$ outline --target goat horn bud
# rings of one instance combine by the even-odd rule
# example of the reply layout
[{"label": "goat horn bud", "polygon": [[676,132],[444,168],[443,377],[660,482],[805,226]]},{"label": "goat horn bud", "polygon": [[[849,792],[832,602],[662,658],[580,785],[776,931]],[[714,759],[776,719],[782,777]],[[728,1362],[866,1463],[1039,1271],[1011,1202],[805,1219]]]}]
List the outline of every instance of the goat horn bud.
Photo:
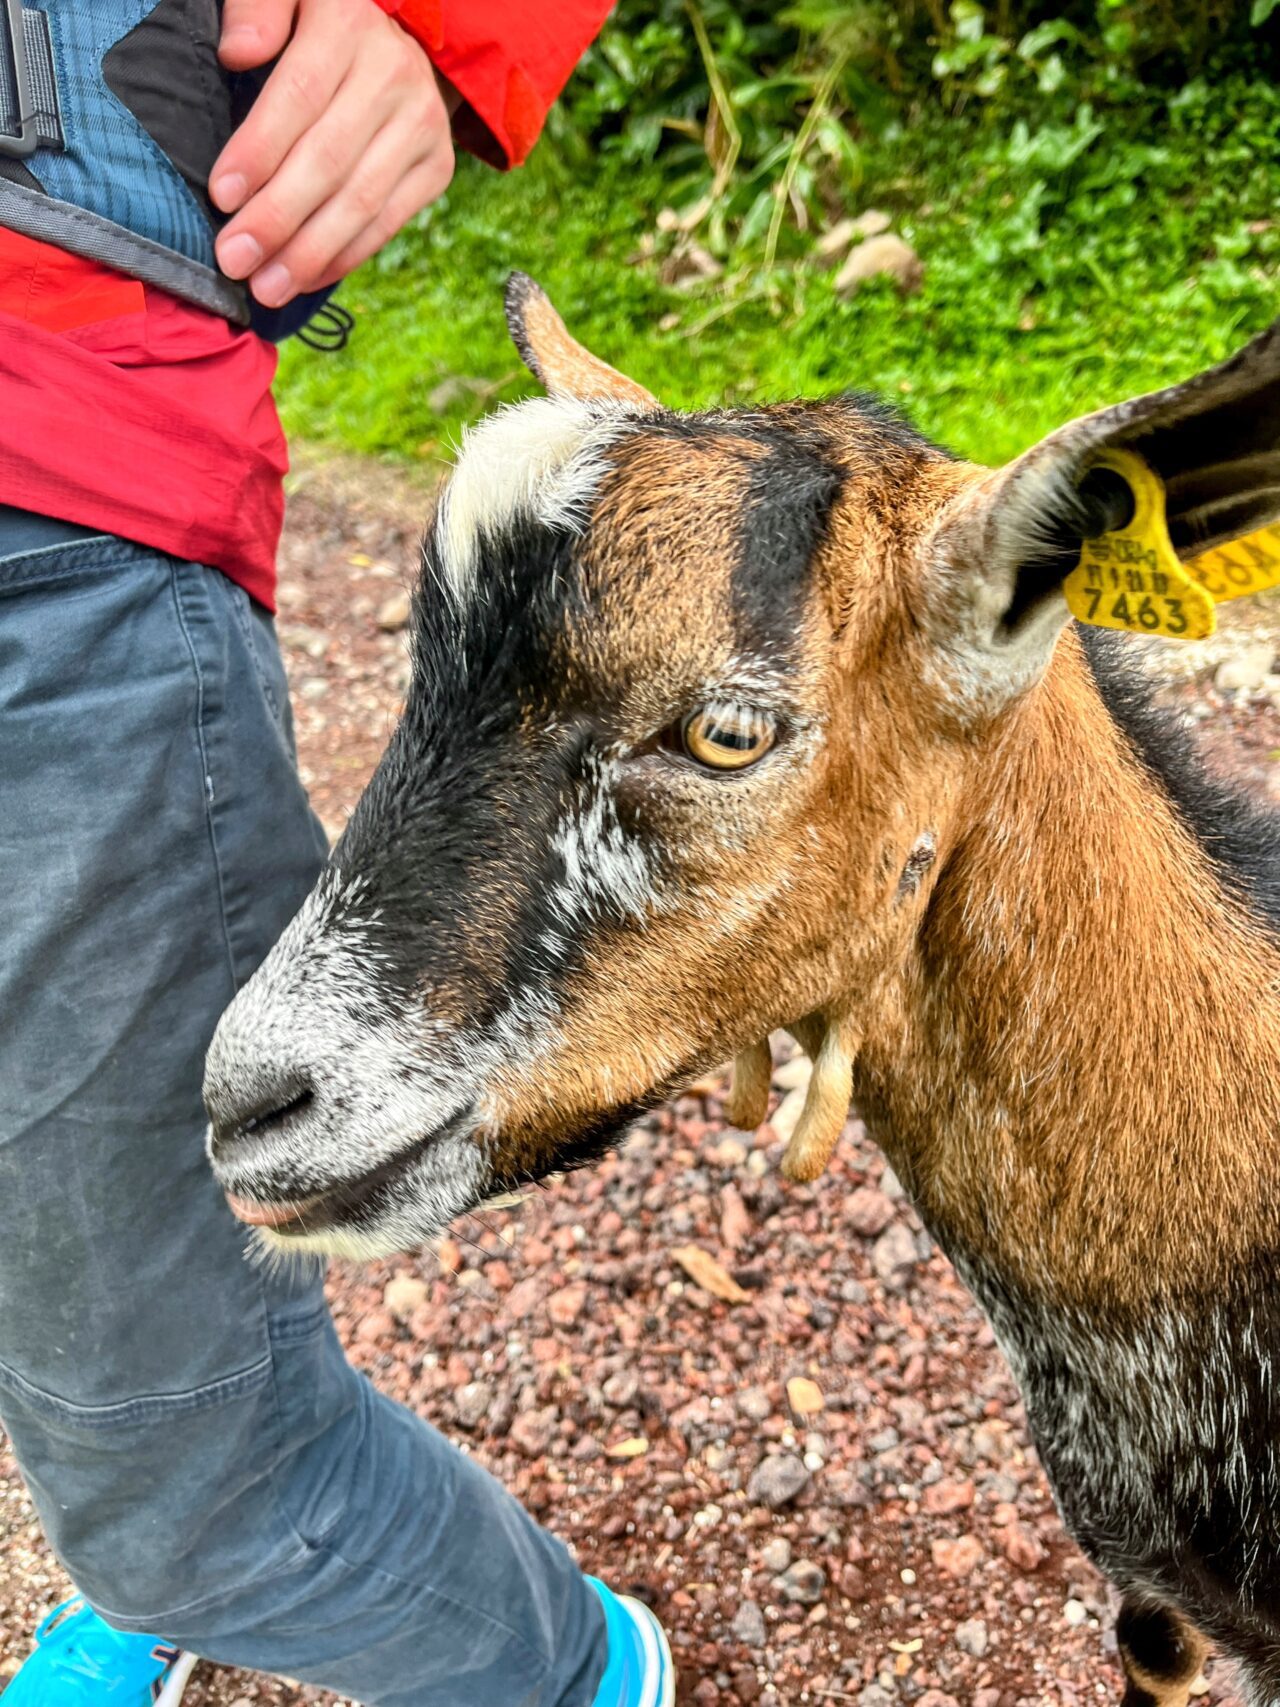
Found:
[{"label": "goat horn bud", "polygon": [[781,1168],[786,1177],[798,1183],[808,1183],[818,1179],[827,1166],[848,1117],[852,1093],[853,1058],[856,1050],[846,1038],[839,1023],[830,1023],[813,1060],[813,1071],[802,1113],[782,1159]]},{"label": "goat horn bud", "polygon": [[734,1058],[732,1086],[727,1112],[730,1123],[738,1129],[748,1131],[760,1126],[767,1117],[772,1073],[772,1056],[768,1040],[764,1038],[738,1053]]}]

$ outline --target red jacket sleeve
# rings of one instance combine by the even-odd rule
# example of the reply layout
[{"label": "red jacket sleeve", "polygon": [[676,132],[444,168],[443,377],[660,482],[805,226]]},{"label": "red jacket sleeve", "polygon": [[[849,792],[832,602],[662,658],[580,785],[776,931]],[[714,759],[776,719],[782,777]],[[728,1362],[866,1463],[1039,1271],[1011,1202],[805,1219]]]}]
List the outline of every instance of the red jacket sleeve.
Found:
[{"label": "red jacket sleeve", "polygon": [[552,104],[611,9],[612,0],[445,0],[378,0],[422,45],[438,69],[455,87],[465,103],[455,115],[455,134],[460,144],[496,166],[519,166],[531,151]]}]

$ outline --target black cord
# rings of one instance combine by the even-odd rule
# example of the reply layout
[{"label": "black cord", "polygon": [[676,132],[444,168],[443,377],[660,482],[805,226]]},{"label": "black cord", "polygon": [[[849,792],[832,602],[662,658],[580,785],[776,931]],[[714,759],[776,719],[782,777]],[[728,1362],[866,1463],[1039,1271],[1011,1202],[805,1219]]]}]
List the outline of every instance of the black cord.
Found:
[{"label": "black cord", "polygon": [[321,306],[316,313],[295,335],[308,347],[324,353],[331,353],[345,349],[356,323],[350,312],[339,303],[330,302]]}]

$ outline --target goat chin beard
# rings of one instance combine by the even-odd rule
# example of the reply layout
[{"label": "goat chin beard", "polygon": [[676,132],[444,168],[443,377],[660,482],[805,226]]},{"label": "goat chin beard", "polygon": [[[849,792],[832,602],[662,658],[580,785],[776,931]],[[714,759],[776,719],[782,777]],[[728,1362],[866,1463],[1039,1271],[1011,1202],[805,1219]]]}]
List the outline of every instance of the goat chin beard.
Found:
[{"label": "goat chin beard", "polygon": [[345,1208],[339,1191],[334,1191],[332,1207],[327,1205],[325,1192],[293,1207],[297,1212],[274,1214],[269,1222],[254,1225],[252,1250],[257,1257],[273,1266],[293,1258],[336,1257],[364,1262],[382,1258],[418,1246],[441,1233],[452,1221],[486,1204],[496,1187],[489,1161],[468,1135],[458,1133],[439,1139],[400,1176],[369,1200]]}]

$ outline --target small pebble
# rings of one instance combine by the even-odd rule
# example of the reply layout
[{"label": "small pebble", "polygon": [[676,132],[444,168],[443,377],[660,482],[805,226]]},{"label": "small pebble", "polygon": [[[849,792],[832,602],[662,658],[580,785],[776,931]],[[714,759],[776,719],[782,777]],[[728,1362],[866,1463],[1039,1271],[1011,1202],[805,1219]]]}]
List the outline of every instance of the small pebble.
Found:
[{"label": "small pebble", "polygon": [[987,1652],[989,1644],[989,1635],[986,1623],[981,1618],[970,1618],[956,1626],[955,1641],[961,1651],[975,1658],[981,1659]]},{"label": "small pebble", "polygon": [[751,1648],[763,1648],[767,1639],[767,1631],[762,1610],[754,1601],[746,1600],[741,1603],[733,1619],[730,1629],[734,1639]]},{"label": "small pebble", "polygon": [[764,1458],[752,1474],[747,1489],[748,1499],[754,1504],[763,1504],[775,1510],[790,1503],[810,1482],[810,1467],[792,1454]]},{"label": "small pebble", "polygon": [[826,1586],[826,1573],[815,1562],[799,1560],[792,1563],[779,1578],[777,1584],[778,1591],[788,1602],[808,1606],[815,1605],[821,1598]]}]

